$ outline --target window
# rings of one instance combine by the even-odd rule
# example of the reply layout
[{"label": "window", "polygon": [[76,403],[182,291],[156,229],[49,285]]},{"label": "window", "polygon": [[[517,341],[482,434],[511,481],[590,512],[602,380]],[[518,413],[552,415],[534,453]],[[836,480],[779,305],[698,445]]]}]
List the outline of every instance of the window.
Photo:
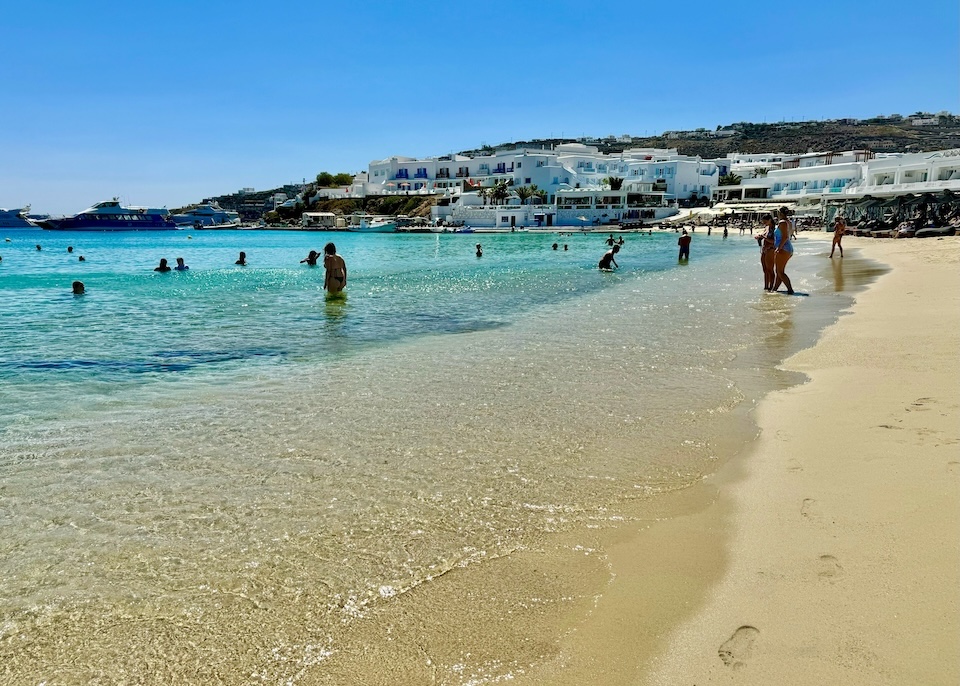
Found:
[{"label": "window", "polygon": [[522,164],[521,162],[517,162],[516,165],[516,166],[518,169],[521,168]]}]

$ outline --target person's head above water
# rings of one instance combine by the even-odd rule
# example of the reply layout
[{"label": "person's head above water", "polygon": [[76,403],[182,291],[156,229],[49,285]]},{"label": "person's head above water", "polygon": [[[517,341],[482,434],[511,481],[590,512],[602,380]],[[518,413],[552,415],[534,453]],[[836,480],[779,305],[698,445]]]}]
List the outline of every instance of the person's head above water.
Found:
[{"label": "person's head above water", "polygon": [[72,291],[74,295],[81,295],[85,293],[85,288],[84,284],[80,281],[74,281],[72,284]]},{"label": "person's head above water", "polygon": [[618,245],[614,245],[612,249],[613,254],[614,253],[618,253],[620,250],[620,246]]}]

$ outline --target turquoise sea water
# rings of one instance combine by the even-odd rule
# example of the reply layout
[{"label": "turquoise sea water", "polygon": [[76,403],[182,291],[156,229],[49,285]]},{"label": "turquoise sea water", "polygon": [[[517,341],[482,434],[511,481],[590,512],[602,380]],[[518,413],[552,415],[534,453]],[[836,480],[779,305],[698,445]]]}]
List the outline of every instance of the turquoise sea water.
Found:
[{"label": "turquoise sea water", "polygon": [[[617,274],[597,271],[605,235],[509,234],[377,235],[256,231],[95,234],[8,230],[0,247],[0,369],[0,626],[0,676],[85,682],[98,673],[113,681],[136,673],[138,641],[154,644],[166,679],[204,681],[216,674],[261,674],[274,683],[323,668],[346,624],[445,571],[524,548],[550,532],[615,516],[618,502],[685,486],[713,470],[719,458],[713,436],[734,410],[773,382],[775,363],[814,333],[818,299],[831,314],[847,302],[837,293],[802,299],[762,294],[756,243],[749,237],[695,234],[691,261],[677,264],[675,234],[626,235]],[[298,262],[332,239],[350,268],[346,298],[327,300],[322,290],[323,271]],[[815,292],[823,286],[803,260],[811,253],[800,241],[793,271],[796,289]],[[183,256],[191,270],[155,274],[158,259]],[[75,279],[85,282],[86,296],[70,294]],[[248,267],[234,266],[239,250],[247,252]]]}]

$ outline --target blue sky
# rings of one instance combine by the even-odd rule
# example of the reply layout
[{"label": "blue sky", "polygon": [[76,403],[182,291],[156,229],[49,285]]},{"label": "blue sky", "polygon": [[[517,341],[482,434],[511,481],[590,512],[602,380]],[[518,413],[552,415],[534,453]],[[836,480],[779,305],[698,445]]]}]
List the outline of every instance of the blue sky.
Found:
[{"label": "blue sky", "polygon": [[494,3],[352,2],[145,1],[134,3],[38,0],[7,4],[3,10],[4,38],[0,45],[0,207],[32,204],[35,212],[73,213],[114,195],[131,204],[174,207],[246,187],[264,189],[330,172],[363,170],[371,160],[394,155],[426,156],[514,140],[563,135],[653,134],[668,129],[709,127],[740,121],[777,121],[960,109],[960,4],[953,0],[804,3],[756,2],[531,1]]}]

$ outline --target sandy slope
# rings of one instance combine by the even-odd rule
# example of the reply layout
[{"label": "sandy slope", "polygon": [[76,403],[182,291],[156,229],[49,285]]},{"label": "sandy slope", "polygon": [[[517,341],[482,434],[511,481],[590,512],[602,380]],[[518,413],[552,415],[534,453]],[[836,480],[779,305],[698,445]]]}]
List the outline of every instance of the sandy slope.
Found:
[{"label": "sandy slope", "polygon": [[656,657],[645,684],[960,684],[960,348],[960,239],[902,241],[850,240],[845,247],[888,264],[893,269],[858,298],[852,313],[827,330],[817,345],[787,360],[786,367],[809,375],[809,383],[770,395],[756,410],[762,435],[740,467],[744,476],[726,488],[735,502],[727,570],[701,610],[672,633],[666,650]]}]

